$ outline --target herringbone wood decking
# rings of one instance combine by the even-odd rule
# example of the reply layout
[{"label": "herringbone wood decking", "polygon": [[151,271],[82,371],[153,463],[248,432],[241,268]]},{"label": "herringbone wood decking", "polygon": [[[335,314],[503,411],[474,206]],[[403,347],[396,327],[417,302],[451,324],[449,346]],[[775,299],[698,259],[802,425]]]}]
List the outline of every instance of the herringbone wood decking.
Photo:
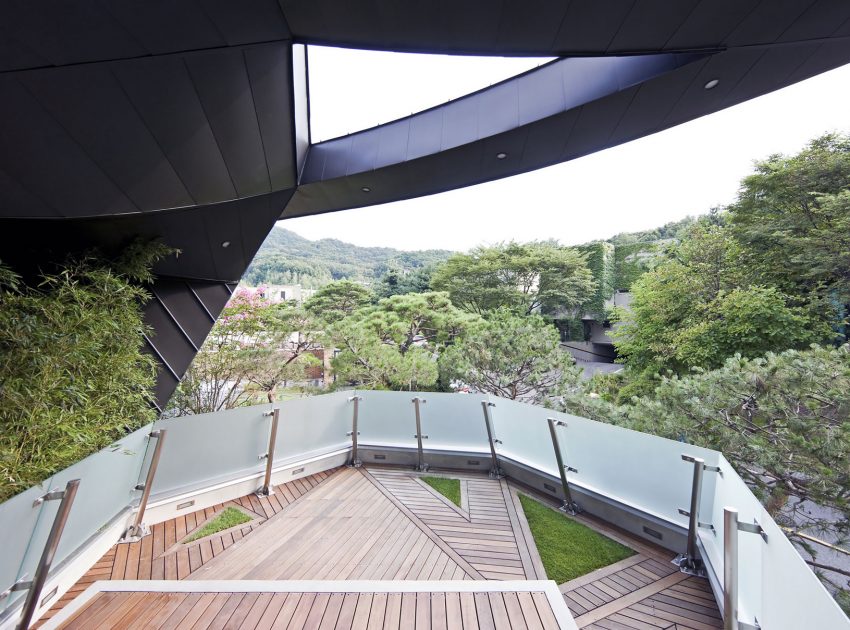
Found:
[{"label": "herringbone wood decking", "polygon": [[[116,545],[51,609],[48,618],[96,580],[154,579],[371,580],[514,580],[547,578],[513,489],[505,482],[472,475],[451,475],[461,479],[462,507],[455,507],[410,471],[384,468],[356,469],[341,468],[278,486],[273,497],[261,499],[251,495],[231,503],[256,516],[255,522],[184,547],[177,543],[228,503],[155,525],[151,536],[130,545]],[[583,522],[636,548],[638,555],[560,586],[579,627],[615,629],[707,629],[720,627],[720,615],[706,581],[680,574],[669,561],[673,554],[581,517]],[[172,593],[147,602],[170,609],[168,618],[187,610],[185,619],[208,619],[209,614],[233,616],[237,607],[249,615],[260,604],[271,610],[280,603],[280,611],[316,600],[317,594],[231,595],[192,594],[180,600]],[[516,611],[514,596],[505,592],[497,602],[493,619],[502,619],[500,610]],[[341,595],[338,610],[332,598],[324,602],[332,614],[342,613],[346,598]],[[351,607],[366,606],[367,595],[360,593]],[[452,606],[447,604],[447,627],[452,627]],[[368,606],[383,605],[384,594]],[[136,593],[133,606],[142,602]],[[485,614],[483,627],[491,627]]]}]

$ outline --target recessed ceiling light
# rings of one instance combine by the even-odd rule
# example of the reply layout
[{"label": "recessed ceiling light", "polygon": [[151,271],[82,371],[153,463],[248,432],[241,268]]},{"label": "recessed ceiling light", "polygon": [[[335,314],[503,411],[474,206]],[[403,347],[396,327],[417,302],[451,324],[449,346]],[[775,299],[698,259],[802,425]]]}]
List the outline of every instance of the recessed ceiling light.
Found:
[{"label": "recessed ceiling light", "polygon": [[230,241],[225,241],[221,243],[221,247],[226,248],[230,246]]},{"label": "recessed ceiling light", "polygon": [[367,193],[371,192],[372,189],[371,188],[367,186],[364,186],[361,188],[362,192]]},{"label": "recessed ceiling light", "polygon": [[503,152],[500,152],[496,154],[496,158],[500,160],[503,160],[507,158],[507,153]]},{"label": "recessed ceiling light", "polygon": [[718,85],[719,83],[719,79],[715,78],[708,81],[704,86],[705,89],[708,90],[712,89]]}]

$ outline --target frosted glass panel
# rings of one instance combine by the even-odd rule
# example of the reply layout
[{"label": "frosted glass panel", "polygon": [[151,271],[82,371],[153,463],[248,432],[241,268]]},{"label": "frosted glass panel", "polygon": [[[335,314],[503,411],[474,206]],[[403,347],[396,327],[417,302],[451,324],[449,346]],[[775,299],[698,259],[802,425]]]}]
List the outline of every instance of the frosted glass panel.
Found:
[{"label": "frosted glass panel", "polygon": [[[571,476],[579,483],[590,489],[670,521],[686,525],[688,519],[678,514],[678,508],[689,510],[692,488],[693,464],[682,459],[683,454],[703,458],[708,465],[716,465],[718,456],[716,452],[675,441],[665,439],[607,424],[565,414],[555,414],[556,418],[566,422],[567,426],[559,429],[566,464],[579,470]],[[711,500],[715,473],[705,471],[701,514],[711,509]]]},{"label": "frosted glass panel", "polygon": [[348,401],[352,394],[348,391],[324,395],[290,400],[280,403],[280,417],[275,449],[275,465],[304,459],[350,446],[352,438],[346,434],[351,431],[353,403]]},{"label": "frosted glass panel", "polygon": [[[416,447],[414,406],[411,401],[418,394],[408,392],[372,391],[359,390],[355,393],[362,398],[359,404],[359,416],[360,444],[405,447]],[[428,393],[418,395],[427,399]]]},{"label": "frosted glass panel", "polygon": [[[421,421],[423,434],[429,437],[423,441],[423,449],[489,453],[489,445],[481,402],[487,400],[487,396],[450,393],[423,393],[426,403],[421,405]],[[412,403],[406,403],[413,407]]]},{"label": "frosted glass panel", "polygon": [[153,494],[172,494],[197,488],[212,486],[216,483],[263,470],[264,462],[259,456],[267,452],[271,418],[263,414],[272,408],[267,404],[212,413],[186,416],[157,421],[155,428],[168,430],[153,487]]},{"label": "frosted glass panel", "polygon": [[[0,591],[7,589],[22,576],[28,573],[27,579],[32,579],[32,569],[23,565],[31,535],[38,524],[43,505],[34,506],[33,502],[49,490],[50,486],[49,480],[40,485],[32,488],[0,504],[0,531],[3,537],[0,555]],[[27,594],[26,591],[16,591],[4,600],[0,600],[0,612]]]},{"label": "frosted glass panel", "polygon": [[[69,480],[81,479],[53,564],[54,568],[73,553],[106,524],[129,507],[130,503],[139,493],[135,490],[146,448],[151,427],[147,426],[123,438],[112,445],[55,475],[51,482],[52,489],[63,489]],[[61,501],[51,501],[44,504],[44,513],[34,536],[32,546],[38,551],[33,558],[28,555],[27,561],[37,563]]]},{"label": "frosted glass panel", "polygon": [[490,401],[496,405],[490,409],[494,427],[494,438],[501,442],[497,447],[497,452],[501,455],[558,477],[557,464],[548,426],[547,418],[552,416],[553,412],[547,409],[500,398],[490,397]]},{"label": "frosted glass panel", "polygon": [[[768,543],[762,546],[762,608],[757,620],[763,628],[850,628],[850,622],[780,529],[772,520],[767,518],[760,522],[768,535]],[[743,621],[752,621],[746,617]]]},{"label": "frosted glass panel", "polygon": [[[559,475],[547,418],[552,417],[567,424],[556,428],[564,464],[579,471],[567,473],[569,481],[671,521],[686,524],[687,520],[678,513],[678,508],[689,509],[693,464],[681,460],[681,454],[701,457],[710,465],[716,465],[718,454],[709,450],[513,401],[493,398],[496,404],[493,412],[496,428],[496,437],[503,443],[497,446],[500,454],[555,476]],[[700,513],[710,513],[713,495],[714,473],[705,473]]]}]

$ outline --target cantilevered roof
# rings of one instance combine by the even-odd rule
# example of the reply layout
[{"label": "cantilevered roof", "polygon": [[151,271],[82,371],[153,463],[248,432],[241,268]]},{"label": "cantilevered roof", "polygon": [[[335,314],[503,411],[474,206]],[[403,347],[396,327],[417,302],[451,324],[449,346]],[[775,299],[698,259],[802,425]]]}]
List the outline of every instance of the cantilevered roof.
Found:
[{"label": "cantilevered roof", "polygon": [[[149,316],[157,332],[149,344],[163,365],[158,393],[161,405],[168,398],[229,294],[225,288],[238,281],[275,220],[375,204],[445,191],[566,161],[691,120],[850,62],[850,4],[844,0],[576,0],[560,3],[508,0],[497,5],[483,0],[420,3],[374,0],[135,2],[52,3],[36,1],[0,5],[0,257],[27,271],[85,246],[117,247],[137,235],[160,238],[183,253],[160,263]],[[316,144],[310,144],[306,51],[307,43],[385,50],[464,54],[555,56],[550,64],[449,103],[375,128]],[[198,289],[217,294],[205,303]]]}]

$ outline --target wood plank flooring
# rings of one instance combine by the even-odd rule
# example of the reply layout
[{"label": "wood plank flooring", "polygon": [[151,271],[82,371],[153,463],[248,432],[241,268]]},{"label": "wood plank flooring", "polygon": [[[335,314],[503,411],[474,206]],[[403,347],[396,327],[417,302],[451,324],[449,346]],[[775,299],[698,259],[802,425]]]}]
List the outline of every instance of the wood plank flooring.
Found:
[{"label": "wood plank flooring", "polygon": [[[421,481],[418,474],[404,469],[372,468],[340,468],[275,487],[274,496],[263,500],[251,495],[155,525],[152,534],[137,543],[114,546],[41,620],[48,619],[95,581],[104,580],[526,580],[547,579],[514,489],[505,482],[472,475],[447,475],[461,480],[462,507],[458,508]],[[633,547],[639,554],[560,586],[563,598],[580,627],[611,630],[706,629],[721,627],[719,611],[706,581],[678,573],[669,553],[586,517],[579,521]],[[163,595],[142,608],[158,607],[166,617],[152,613],[151,619],[170,628],[181,614],[180,627],[236,627],[259,613],[256,627],[268,627],[269,615],[291,611],[293,627],[323,627],[326,611],[354,627],[384,628],[364,610],[397,610],[399,623],[414,622],[425,602],[379,594],[335,597],[316,594],[194,594],[175,601],[175,597]],[[186,547],[177,543],[228,505],[236,505],[256,518],[254,522]],[[446,611],[446,623],[434,622],[434,628],[463,628],[480,603],[476,597],[463,599],[439,595],[429,598],[430,610]],[[500,623],[524,610],[520,595],[504,593],[494,598],[482,627],[510,627]],[[104,593],[93,613],[117,595]],[[137,608],[142,601],[138,593],[124,602]],[[100,618],[108,628],[118,610]],[[236,613],[250,603],[244,619]],[[265,605],[261,614],[253,608]]]},{"label": "wood plank flooring", "polygon": [[245,538],[220,556],[213,559],[192,575],[189,579],[249,579],[280,580],[289,579],[340,580],[368,579],[375,580],[450,580],[478,578],[471,566],[445,543],[407,515],[371,481],[367,473],[356,468],[337,471],[332,478],[270,520],[249,538]]},{"label": "wood plank flooring", "polygon": [[561,586],[561,590],[579,628],[618,630],[628,629],[647,630],[671,629],[686,630],[708,630],[723,627],[719,609],[706,579],[684,575],[671,563],[638,554],[625,560]]},{"label": "wood plank flooring", "polygon": [[417,477],[406,471],[375,469],[368,473],[410,511],[419,520],[463,558],[485,579],[509,580],[522,579],[535,579],[537,575],[529,557],[525,539],[519,530],[517,516],[506,482],[479,477],[462,478],[464,504],[461,510],[455,510],[426,485],[418,482]]},{"label": "wood plank flooring", "polygon": [[[333,469],[273,487],[276,494],[269,497],[259,498],[253,494],[222,504],[188,514],[152,526],[152,534],[135,543],[115,545],[38,620],[43,623],[97,580],[183,579],[256,529],[268,519],[315,488],[334,473]],[[222,533],[189,546],[179,546],[179,542],[229,505],[236,505],[248,513],[256,515],[257,520],[240,528]]]},{"label": "wood plank flooring", "polygon": [[[278,589],[270,592],[240,592],[237,585],[236,590],[200,589],[196,592],[120,591],[99,592],[56,626],[65,630],[100,628],[190,628],[194,630],[230,628],[253,630],[276,628],[297,630],[302,628],[343,630],[396,629],[460,630],[501,629],[555,630],[561,627],[569,628],[568,613],[556,596],[541,590],[490,589],[479,592],[474,589],[460,592],[456,589],[442,590],[437,586],[401,592],[372,590],[337,591],[323,592],[321,588],[305,592]],[[558,618],[568,623],[559,626]]]}]

